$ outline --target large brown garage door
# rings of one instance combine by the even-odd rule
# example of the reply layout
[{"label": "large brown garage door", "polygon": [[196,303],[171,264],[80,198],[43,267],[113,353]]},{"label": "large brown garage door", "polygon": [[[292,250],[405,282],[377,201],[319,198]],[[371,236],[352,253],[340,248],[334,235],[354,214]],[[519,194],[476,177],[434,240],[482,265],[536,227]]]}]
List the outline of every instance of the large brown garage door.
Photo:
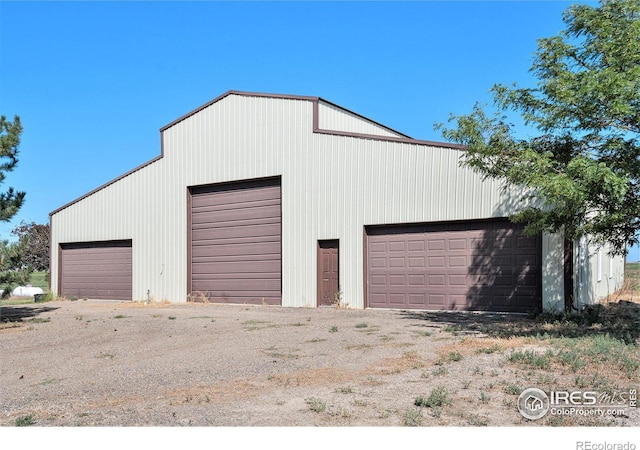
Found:
[{"label": "large brown garage door", "polygon": [[525,237],[521,227],[506,220],[477,222],[429,224],[401,226],[367,227],[367,294],[369,307],[424,309],[433,310],[478,310],[508,312],[527,312],[541,310],[541,237]]},{"label": "large brown garage door", "polygon": [[281,304],[281,192],[279,179],[264,180],[190,188],[190,292],[194,300],[203,297],[213,302],[265,304]]},{"label": "large brown garage door", "polygon": [[60,244],[60,257],[59,288],[61,296],[93,299],[132,300],[132,245],[131,240],[125,241],[114,241],[71,243]]}]

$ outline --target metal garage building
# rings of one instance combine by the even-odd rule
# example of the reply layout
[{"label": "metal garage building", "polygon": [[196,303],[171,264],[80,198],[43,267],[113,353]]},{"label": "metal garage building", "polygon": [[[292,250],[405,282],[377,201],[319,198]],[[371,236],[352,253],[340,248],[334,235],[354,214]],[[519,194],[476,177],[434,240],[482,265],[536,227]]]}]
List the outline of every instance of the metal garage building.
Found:
[{"label": "metal garage building", "polygon": [[[610,258],[603,249],[588,249],[576,242],[567,252],[561,235],[529,237],[507,219],[515,199],[500,191],[500,186],[459,165],[461,146],[416,140],[320,98],[230,91],[161,129],[162,155],[51,213],[52,240],[51,283],[53,292],[66,297],[184,302],[188,300],[312,307],[331,304],[337,299],[353,308],[457,309],[520,312],[564,308],[565,294],[588,304],[618,288],[622,282],[623,258]],[[576,283],[567,290],[565,275],[573,274]]]}]

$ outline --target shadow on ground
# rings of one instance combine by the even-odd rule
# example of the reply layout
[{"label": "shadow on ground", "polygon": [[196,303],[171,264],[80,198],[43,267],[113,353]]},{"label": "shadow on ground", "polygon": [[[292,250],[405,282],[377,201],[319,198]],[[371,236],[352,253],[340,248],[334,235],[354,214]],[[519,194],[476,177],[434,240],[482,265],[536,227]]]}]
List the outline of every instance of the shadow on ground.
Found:
[{"label": "shadow on ground", "polygon": [[56,310],[58,307],[35,307],[13,306],[4,306],[0,308],[0,323],[15,322],[19,322],[28,319],[36,318],[38,315]]},{"label": "shadow on ground", "polygon": [[431,312],[402,310],[399,315],[406,319],[425,321],[425,326],[438,324],[455,334],[485,335],[499,338],[522,337],[578,338],[607,334],[628,344],[640,344],[640,304],[624,301],[602,305],[593,305],[580,314],[558,314],[544,313],[530,316],[524,315],[438,311]]}]

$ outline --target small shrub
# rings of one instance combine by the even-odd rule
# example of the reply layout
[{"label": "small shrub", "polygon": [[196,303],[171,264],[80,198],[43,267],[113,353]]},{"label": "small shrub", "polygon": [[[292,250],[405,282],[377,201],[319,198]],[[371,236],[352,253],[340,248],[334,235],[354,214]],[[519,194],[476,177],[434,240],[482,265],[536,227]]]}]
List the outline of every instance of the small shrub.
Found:
[{"label": "small shrub", "polygon": [[469,425],[474,426],[488,426],[489,420],[488,418],[473,414],[471,414],[467,417],[467,421]]},{"label": "small shrub", "polygon": [[170,320],[174,320],[177,318],[174,316],[168,316],[168,319]]},{"label": "small shrub", "polygon": [[449,361],[455,362],[459,361],[463,358],[461,354],[457,351],[452,351],[447,354],[446,359]]},{"label": "small shrub", "polygon": [[437,376],[442,376],[448,374],[448,370],[446,367],[442,366],[439,367],[433,371],[432,370],[432,375]]},{"label": "small shrub", "polygon": [[490,397],[483,391],[481,391],[480,396],[480,400],[483,404],[487,404],[490,400]]},{"label": "small shrub", "polygon": [[359,328],[359,329],[363,328],[367,328],[368,326],[368,324],[366,323],[359,323],[355,325],[355,328]]},{"label": "small shrub", "polygon": [[337,389],[337,392],[344,394],[349,394],[353,393],[353,390],[351,386],[347,386],[345,387],[341,387]]},{"label": "small shrub", "polygon": [[329,330],[329,332],[334,333],[338,331],[338,327],[334,325],[335,326],[332,326]]},{"label": "small shrub", "polygon": [[310,410],[317,413],[320,413],[326,410],[326,402],[322,401],[322,400],[316,397],[311,397],[305,399],[306,404],[308,405]]},{"label": "small shrub", "polygon": [[423,418],[421,410],[416,408],[407,408],[403,415],[403,426],[421,426]]},{"label": "small shrub", "polygon": [[34,418],[32,414],[27,415],[18,417],[15,421],[15,425],[18,427],[27,426],[33,425],[35,423]]},{"label": "small shrub", "polygon": [[504,392],[511,395],[518,395],[522,392],[522,388],[519,386],[515,384],[511,383],[505,387]]},{"label": "small shrub", "polygon": [[440,386],[432,390],[427,398],[420,396],[415,398],[414,405],[424,407],[428,407],[432,408],[446,406],[451,404],[451,400],[445,388]]}]

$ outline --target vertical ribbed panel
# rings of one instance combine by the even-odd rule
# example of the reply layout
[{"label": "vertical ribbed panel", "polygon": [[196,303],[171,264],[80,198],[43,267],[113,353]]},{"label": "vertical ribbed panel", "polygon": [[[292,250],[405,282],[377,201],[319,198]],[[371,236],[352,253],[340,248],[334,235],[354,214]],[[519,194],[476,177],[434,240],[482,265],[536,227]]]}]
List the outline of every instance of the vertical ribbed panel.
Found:
[{"label": "vertical ribbed panel", "polygon": [[391,137],[407,137],[403,135],[348,111],[330,104],[320,101],[318,106],[319,110],[318,125],[321,130],[327,130],[338,131],[348,133],[364,134]]},{"label": "vertical ribbed panel", "polygon": [[562,233],[554,234],[543,233],[542,240],[542,279],[543,301],[543,310],[561,312],[564,310],[564,239]]},{"label": "vertical ribbed panel", "polygon": [[[52,215],[53,236],[52,285],[57,290],[57,249],[59,243],[104,240],[133,239],[133,300],[146,299],[147,289],[155,300],[186,301],[187,291],[187,187],[239,180],[280,176],[282,193],[282,306],[316,306],[317,240],[340,239],[340,281],[344,301],[352,307],[362,308],[364,304],[364,226],[369,225],[478,219],[507,216],[517,203],[502,194],[496,181],[482,181],[479,175],[458,165],[461,151],[415,143],[399,142],[313,133],[313,104],[311,100],[230,94],[163,131],[164,157]],[[371,134],[388,131],[356,116],[320,103],[321,127]],[[562,291],[561,264],[557,262],[558,241],[546,237],[543,251],[546,295],[555,303]]]},{"label": "vertical ribbed panel", "polygon": [[[593,244],[589,244],[582,247],[578,246],[575,271],[576,289],[577,302],[581,308],[582,306],[597,303],[604,298],[622,287],[624,280],[624,256],[611,256],[608,254],[609,248],[608,244],[603,247]],[[598,258],[602,258],[600,266],[601,271],[599,280],[598,273]],[[582,256],[580,252],[586,253]]]}]

